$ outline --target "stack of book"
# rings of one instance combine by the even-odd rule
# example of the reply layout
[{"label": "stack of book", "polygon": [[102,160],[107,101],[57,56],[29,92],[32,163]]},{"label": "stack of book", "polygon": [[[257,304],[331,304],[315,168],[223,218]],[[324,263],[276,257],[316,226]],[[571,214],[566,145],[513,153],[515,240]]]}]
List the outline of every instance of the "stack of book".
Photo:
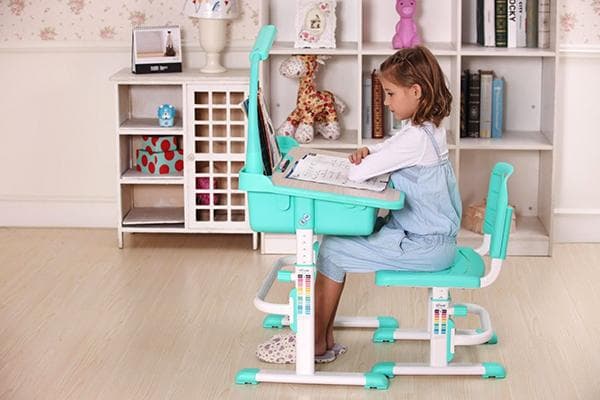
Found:
[{"label": "stack of book", "polygon": [[483,46],[517,48],[515,47],[548,48],[550,44],[550,14],[551,0],[465,0],[463,20],[466,31],[465,42],[476,43]]},{"label": "stack of book", "polygon": [[494,76],[494,72],[490,70],[480,70],[473,72],[467,69],[462,72],[461,77],[460,122],[460,137],[481,138],[499,138],[502,136],[504,115],[504,100],[505,84],[503,78]]}]

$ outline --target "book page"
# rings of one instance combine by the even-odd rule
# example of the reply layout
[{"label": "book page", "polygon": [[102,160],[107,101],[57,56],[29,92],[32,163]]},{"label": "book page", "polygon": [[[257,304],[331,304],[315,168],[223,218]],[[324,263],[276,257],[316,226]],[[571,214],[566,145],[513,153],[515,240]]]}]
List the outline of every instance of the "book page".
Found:
[{"label": "book page", "polygon": [[[320,154],[311,153],[307,153],[295,163],[290,171],[286,174],[286,178],[315,182],[375,191],[383,191],[387,186],[390,174],[386,174],[376,177],[371,178],[363,182],[359,182],[353,181],[348,178],[348,173],[351,163],[346,157],[338,157]],[[286,169],[288,165],[282,165],[282,170]]]}]

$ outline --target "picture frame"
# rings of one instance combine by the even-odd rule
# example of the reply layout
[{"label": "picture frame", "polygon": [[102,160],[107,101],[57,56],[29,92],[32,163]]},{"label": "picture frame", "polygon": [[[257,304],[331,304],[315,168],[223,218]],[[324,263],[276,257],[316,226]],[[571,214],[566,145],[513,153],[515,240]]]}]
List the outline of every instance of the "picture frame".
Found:
[{"label": "picture frame", "polygon": [[152,73],[182,72],[181,30],[179,25],[170,25],[168,26],[142,27],[135,27],[132,32],[132,72],[137,74]]},{"label": "picture frame", "polygon": [[336,41],[335,37],[336,25],[336,0],[298,0],[295,24],[295,30],[296,34],[294,48],[336,48]]}]

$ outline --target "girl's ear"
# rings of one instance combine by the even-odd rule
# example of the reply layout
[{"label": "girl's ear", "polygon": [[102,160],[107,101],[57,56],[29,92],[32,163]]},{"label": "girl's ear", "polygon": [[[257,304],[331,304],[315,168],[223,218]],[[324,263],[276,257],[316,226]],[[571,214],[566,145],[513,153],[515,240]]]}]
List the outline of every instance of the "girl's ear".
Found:
[{"label": "girl's ear", "polygon": [[413,84],[410,89],[410,93],[418,100],[421,98],[422,94],[422,90],[420,85],[418,84]]}]

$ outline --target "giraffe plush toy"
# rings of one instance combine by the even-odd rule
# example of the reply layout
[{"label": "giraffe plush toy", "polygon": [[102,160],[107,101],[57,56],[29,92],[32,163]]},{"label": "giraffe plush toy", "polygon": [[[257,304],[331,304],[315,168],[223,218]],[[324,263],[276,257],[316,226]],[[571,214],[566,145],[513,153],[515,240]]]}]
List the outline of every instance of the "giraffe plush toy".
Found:
[{"label": "giraffe plush toy", "polygon": [[280,66],[280,72],[283,76],[300,79],[296,107],[277,131],[278,135],[287,136],[293,136],[299,143],[309,143],[314,139],[314,130],[328,140],[334,140],[340,137],[341,131],[338,119],[338,111],[341,115],[346,106],[330,92],[317,90],[314,78],[319,64],[323,64],[328,57],[312,55],[296,55],[284,60]]}]

